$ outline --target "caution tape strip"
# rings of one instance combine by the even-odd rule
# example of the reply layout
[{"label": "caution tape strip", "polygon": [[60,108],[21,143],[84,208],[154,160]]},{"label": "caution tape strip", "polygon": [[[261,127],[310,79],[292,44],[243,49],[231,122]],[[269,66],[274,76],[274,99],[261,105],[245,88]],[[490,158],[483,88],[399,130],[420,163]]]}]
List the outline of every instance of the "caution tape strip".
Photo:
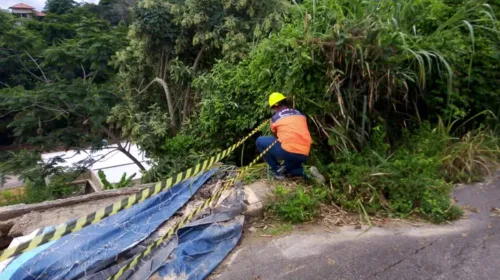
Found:
[{"label": "caution tape strip", "polygon": [[70,233],[79,231],[85,227],[98,222],[107,217],[114,215],[120,211],[128,208],[171,187],[172,186],[210,168],[214,164],[227,156],[248,139],[263,128],[269,122],[265,121],[246,136],[239,141],[223,151],[188,169],[173,176],[162,182],[159,182],[152,186],[141,190],[136,193],[113,204],[107,206],[87,215],[71,221],[59,226],[53,230],[35,237],[31,240],[20,244],[11,248],[6,249],[0,253],[0,261],[2,261],[33,249],[48,242],[56,240]]},{"label": "caution tape strip", "polygon": [[235,177],[228,182],[213,195],[208,199],[204,203],[194,210],[188,215],[182,219],[164,235],[160,237],[154,242],[148,246],[145,250],[135,256],[132,261],[123,267],[113,276],[107,279],[110,280],[118,280],[127,270],[132,269],[144,258],[151,253],[153,249],[159,246],[164,242],[171,238],[176,232],[194,217],[209,206],[213,202],[217,201],[225,190],[231,186],[238,179],[251,167],[259,161],[278,141],[275,141],[269,146],[260,154],[248,165],[241,169],[239,175]]}]

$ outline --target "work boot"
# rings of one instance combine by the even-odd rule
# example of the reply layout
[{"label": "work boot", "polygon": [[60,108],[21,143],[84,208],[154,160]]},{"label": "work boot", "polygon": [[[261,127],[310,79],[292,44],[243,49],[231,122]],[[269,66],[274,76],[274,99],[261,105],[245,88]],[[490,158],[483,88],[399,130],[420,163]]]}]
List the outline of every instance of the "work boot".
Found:
[{"label": "work boot", "polygon": [[279,181],[283,180],[285,179],[285,175],[277,173],[273,173],[273,176],[274,180]]},{"label": "work boot", "polygon": [[326,180],[325,179],[325,178],[319,171],[315,166],[311,166],[309,170],[313,178],[311,178],[319,184],[324,184]]},{"label": "work boot", "polygon": [[274,179],[277,180],[281,180],[285,179],[284,170],[285,170],[284,166],[280,166],[277,171],[275,171],[271,170],[271,174]]}]

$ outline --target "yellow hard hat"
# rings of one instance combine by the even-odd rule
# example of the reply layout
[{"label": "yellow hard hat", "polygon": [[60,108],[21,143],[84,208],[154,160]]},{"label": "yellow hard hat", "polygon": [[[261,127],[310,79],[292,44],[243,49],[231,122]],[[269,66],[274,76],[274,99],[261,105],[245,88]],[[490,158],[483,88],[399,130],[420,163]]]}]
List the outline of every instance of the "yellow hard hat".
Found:
[{"label": "yellow hard hat", "polygon": [[279,102],[286,99],[286,97],[281,93],[277,92],[273,92],[269,97],[269,106],[272,107],[278,103]]}]

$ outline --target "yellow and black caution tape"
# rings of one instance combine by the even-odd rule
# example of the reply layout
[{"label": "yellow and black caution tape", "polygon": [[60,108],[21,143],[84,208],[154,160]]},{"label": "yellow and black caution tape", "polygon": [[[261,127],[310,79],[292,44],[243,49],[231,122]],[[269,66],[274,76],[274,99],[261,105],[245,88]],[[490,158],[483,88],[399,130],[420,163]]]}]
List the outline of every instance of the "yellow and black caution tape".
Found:
[{"label": "yellow and black caution tape", "polygon": [[188,222],[211,204],[219,199],[222,194],[228,187],[232,186],[234,182],[242,176],[246,171],[260,160],[278,141],[275,141],[269,146],[260,154],[248,165],[242,168],[238,176],[235,177],[229,181],[221,188],[201,205],[194,210],[188,215],[182,219],[165,234],[157,239],[156,241],[151,244],[143,251],[135,256],[132,261],[123,267],[113,276],[107,279],[110,280],[117,280],[123,275],[126,270],[132,269],[145,257],[151,253],[153,249],[159,246],[164,242],[171,238],[176,232]]},{"label": "yellow and black caution tape", "polygon": [[56,240],[70,233],[78,231],[89,225],[94,224],[109,216],[111,216],[138,203],[167,189],[174,185],[210,168],[214,163],[226,157],[253,135],[262,129],[269,122],[265,121],[246,136],[239,141],[223,151],[196,165],[167,179],[166,181],[160,182],[150,187],[141,190],[136,193],[113,204],[107,206],[87,215],[59,226],[53,230],[35,237],[31,240],[5,250],[0,253],[0,261],[4,260],[35,248],[50,241]]}]

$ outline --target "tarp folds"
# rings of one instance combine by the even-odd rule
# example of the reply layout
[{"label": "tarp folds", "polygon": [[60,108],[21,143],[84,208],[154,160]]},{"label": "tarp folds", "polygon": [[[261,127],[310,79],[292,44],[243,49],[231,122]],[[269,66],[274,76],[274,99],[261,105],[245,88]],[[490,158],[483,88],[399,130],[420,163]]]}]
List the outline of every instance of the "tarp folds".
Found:
[{"label": "tarp folds", "polygon": [[205,279],[218,265],[225,257],[236,245],[240,239],[243,227],[244,216],[240,215],[230,220],[209,224],[199,225],[185,229],[179,235],[179,245],[172,253],[169,260],[159,268],[156,274],[159,277],[154,279],[181,279],[198,280]]},{"label": "tarp folds", "polygon": [[[135,268],[133,272],[129,270],[122,275],[121,280],[163,279],[167,280],[178,279],[203,279],[209,275],[235,246],[241,237],[244,219],[242,214],[245,210],[245,194],[241,186],[234,190],[219,206],[207,213],[201,218],[181,228],[173,238],[152,251],[146,258],[141,260],[140,266]],[[103,280],[115,274],[124,263],[116,265],[89,277],[84,280]],[[144,249],[149,244],[141,244]],[[152,242],[160,236],[156,236]],[[131,261],[132,255],[127,261]]]},{"label": "tarp folds", "polygon": [[[105,219],[99,223],[88,227],[18,256],[9,262],[0,276],[1,280],[20,279],[70,279],[103,280],[112,276],[123,266],[130,262],[134,255],[157,238],[155,231],[190,199],[195,192],[217,171],[212,170],[196,178],[192,178],[174,186],[170,189]],[[201,218],[182,227],[173,238],[156,249],[133,270],[127,271],[119,280],[166,279],[204,279],[209,275],[236,245],[242,234],[244,218],[242,214],[245,208],[243,187],[239,186],[216,208],[202,213]]]},{"label": "tarp folds", "polygon": [[244,216],[242,214],[245,209],[243,188],[239,187],[210,215],[187,225],[179,230],[177,238],[172,242],[178,242],[177,246],[169,256],[167,260],[157,268],[154,263],[145,263],[142,267],[150,267],[152,273],[148,277],[143,274],[143,268],[139,269],[130,279],[134,280],[143,279],[185,279],[194,280],[203,279],[209,275],[218,265],[232,250],[240,240],[243,229]]},{"label": "tarp folds", "polygon": [[[4,273],[0,274],[1,280],[16,279],[22,280],[35,279],[79,279],[99,272],[118,260],[124,252],[133,247],[153,233],[161,224],[167,220],[186,203],[197,190],[215,173],[216,168],[197,177],[186,180],[159,194],[103,220],[96,224],[91,225],[77,232],[65,236],[55,241],[39,252],[28,252],[18,257],[29,256],[29,259],[24,262],[6,277]],[[10,263],[4,270],[9,270]]]}]

